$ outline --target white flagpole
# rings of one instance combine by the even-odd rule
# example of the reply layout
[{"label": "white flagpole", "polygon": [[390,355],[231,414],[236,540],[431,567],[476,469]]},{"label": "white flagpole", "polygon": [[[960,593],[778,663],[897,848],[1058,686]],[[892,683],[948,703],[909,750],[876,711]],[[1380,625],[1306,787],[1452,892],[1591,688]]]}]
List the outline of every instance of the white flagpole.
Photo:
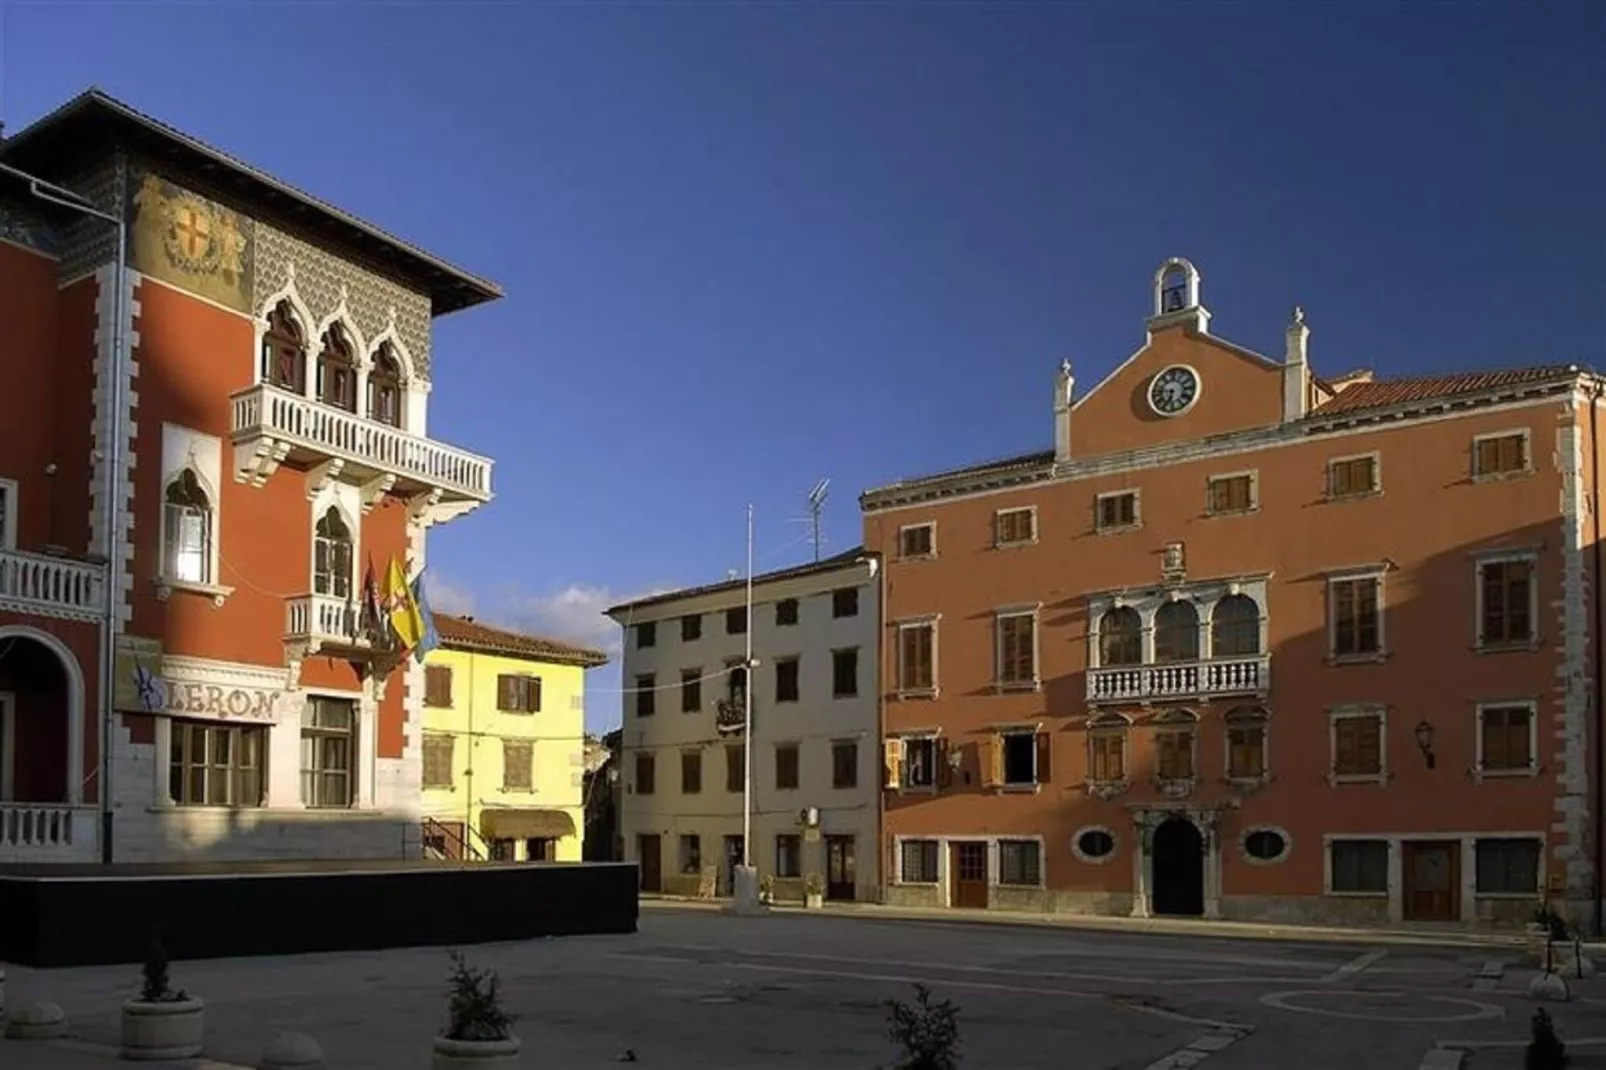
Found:
[{"label": "white flagpole", "polygon": [[745,655],[744,664],[744,775],[743,798],[743,867],[752,867],[751,843],[753,799],[753,728],[752,724],[753,664],[753,578],[754,522],[753,506],[750,502],[747,507],[747,549]]}]

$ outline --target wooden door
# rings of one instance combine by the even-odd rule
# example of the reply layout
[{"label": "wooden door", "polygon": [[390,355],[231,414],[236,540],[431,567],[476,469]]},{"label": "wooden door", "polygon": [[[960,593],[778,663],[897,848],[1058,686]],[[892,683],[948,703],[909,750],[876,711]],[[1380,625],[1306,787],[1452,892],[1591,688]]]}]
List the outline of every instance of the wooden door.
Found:
[{"label": "wooden door", "polygon": [[1460,843],[1440,841],[1405,843],[1402,861],[1403,893],[1403,915],[1406,920],[1421,921],[1457,921],[1460,915]]},{"label": "wooden door", "polygon": [[641,891],[655,893],[662,892],[661,837],[655,834],[642,834],[637,837],[637,841]]},{"label": "wooden door", "polygon": [[825,895],[827,899],[850,901],[856,899],[856,874],[855,837],[846,835],[825,836],[826,852],[826,878]]},{"label": "wooden door", "polygon": [[987,844],[983,842],[960,842],[950,845],[950,863],[951,903],[952,907],[983,909],[988,906],[987,855]]}]

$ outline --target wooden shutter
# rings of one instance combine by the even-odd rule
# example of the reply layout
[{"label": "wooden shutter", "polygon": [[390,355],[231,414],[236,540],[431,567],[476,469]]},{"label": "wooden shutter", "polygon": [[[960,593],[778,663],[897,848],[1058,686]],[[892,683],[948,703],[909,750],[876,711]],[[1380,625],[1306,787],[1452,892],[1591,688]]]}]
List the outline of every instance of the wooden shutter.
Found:
[{"label": "wooden shutter", "polygon": [[953,771],[949,760],[950,748],[953,744],[947,737],[938,737],[933,742],[932,750],[933,758],[936,767],[934,772],[933,781],[939,790],[951,786]]},{"label": "wooden shutter", "polygon": [[507,711],[516,709],[517,697],[516,689],[517,683],[516,678],[508,674],[499,674],[497,678],[497,710]]},{"label": "wooden shutter", "polygon": [[1052,736],[1045,732],[1039,732],[1036,737],[1037,752],[1036,759],[1036,781],[1040,784],[1047,784],[1051,782],[1052,768]]},{"label": "wooden shutter", "polygon": [[1002,740],[997,734],[991,734],[978,744],[978,752],[982,786],[987,789],[1001,786],[1003,782],[1002,757]]},{"label": "wooden shutter", "polygon": [[903,740],[895,738],[889,738],[884,741],[884,779],[885,787],[890,790],[898,790],[901,786],[901,773],[903,758]]},{"label": "wooden shutter", "polygon": [[530,712],[540,712],[542,707],[542,679],[538,677],[525,677],[526,687],[526,703],[524,708]]}]

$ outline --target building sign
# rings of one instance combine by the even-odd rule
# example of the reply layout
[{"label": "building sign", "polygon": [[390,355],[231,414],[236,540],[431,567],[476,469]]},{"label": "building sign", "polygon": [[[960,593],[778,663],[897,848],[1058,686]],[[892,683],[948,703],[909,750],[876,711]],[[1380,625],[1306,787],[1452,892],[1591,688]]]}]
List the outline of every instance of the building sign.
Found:
[{"label": "building sign", "polygon": [[146,672],[145,680],[136,680],[136,687],[141,691],[143,708],[150,712],[223,718],[238,718],[269,721],[274,720],[280,692],[258,688],[231,687],[169,679]]},{"label": "building sign", "polygon": [[276,721],[282,703],[283,687],[274,685],[283,679],[283,671],[254,666],[240,666],[194,658],[165,655],[158,642],[126,636],[120,638],[116,662],[115,699],[118,710],[220,720]]}]

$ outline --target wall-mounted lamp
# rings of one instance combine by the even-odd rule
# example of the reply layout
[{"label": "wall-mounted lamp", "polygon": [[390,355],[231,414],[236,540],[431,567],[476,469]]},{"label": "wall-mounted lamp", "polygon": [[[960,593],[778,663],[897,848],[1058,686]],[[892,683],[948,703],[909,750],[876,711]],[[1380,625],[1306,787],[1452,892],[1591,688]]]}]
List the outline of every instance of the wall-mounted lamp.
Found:
[{"label": "wall-mounted lamp", "polygon": [[1426,767],[1431,770],[1435,767],[1435,756],[1433,749],[1434,727],[1424,720],[1417,725],[1414,732],[1416,743],[1424,758]]}]

